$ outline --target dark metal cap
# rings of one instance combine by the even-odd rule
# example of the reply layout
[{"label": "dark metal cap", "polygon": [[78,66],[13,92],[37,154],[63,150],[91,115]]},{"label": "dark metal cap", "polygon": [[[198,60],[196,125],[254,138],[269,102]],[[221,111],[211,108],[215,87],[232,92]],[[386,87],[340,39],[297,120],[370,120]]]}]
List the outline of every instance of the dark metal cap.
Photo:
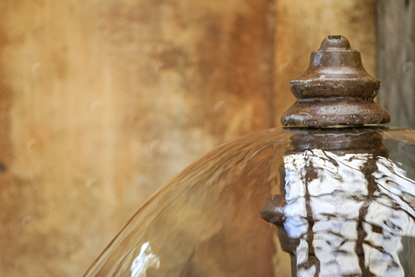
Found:
[{"label": "dark metal cap", "polygon": [[290,88],[297,100],[282,116],[281,121],[283,126],[317,126],[324,127],[340,125],[357,125],[386,123],[390,122],[390,116],[388,112],[374,101],[380,86],[380,81],[367,73],[362,65],[360,52],[351,48],[348,40],[344,36],[336,35],[326,36],[321,45],[320,49],[312,52],[309,66],[302,76],[290,82]]}]

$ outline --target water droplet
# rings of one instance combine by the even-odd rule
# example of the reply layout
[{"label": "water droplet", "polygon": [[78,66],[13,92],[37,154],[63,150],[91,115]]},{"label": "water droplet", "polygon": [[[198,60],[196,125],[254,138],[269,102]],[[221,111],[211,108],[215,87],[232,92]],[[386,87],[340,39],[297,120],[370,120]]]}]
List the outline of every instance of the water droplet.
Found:
[{"label": "water droplet", "polygon": [[403,70],[404,74],[408,68],[412,67],[413,63],[411,62],[405,62],[407,63],[403,64],[403,68],[402,66]]},{"label": "water droplet", "polygon": [[161,139],[155,139],[157,140],[153,140],[150,144],[150,148],[152,151],[154,147],[161,142]]},{"label": "water droplet", "polygon": [[35,70],[39,68],[40,66],[41,68],[42,63],[40,62],[35,63],[33,64],[31,69],[32,73],[33,75],[35,71]]},{"label": "water droplet", "polygon": [[32,221],[32,216],[28,215],[30,216],[27,216],[23,217],[22,222],[22,226],[24,227],[26,223],[30,221],[31,219]]},{"label": "water droplet", "polygon": [[215,111],[216,113],[218,109],[225,104],[225,101],[221,100],[223,101],[218,101],[215,105]]},{"label": "water droplet", "polygon": [[89,178],[86,183],[87,188],[89,189],[90,185],[94,183],[97,179],[96,177],[92,177],[94,178]]},{"label": "water droplet", "polygon": [[162,63],[157,63],[155,66],[155,72],[158,73],[159,69],[161,69],[165,64],[165,62],[160,62]]},{"label": "water droplet", "polygon": [[279,72],[281,73],[289,64],[287,61],[286,63],[282,63],[279,67]]},{"label": "water droplet", "polygon": [[28,141],[27,144],[27,149],[29,150],[30,147],[37,142],[37,139],[32,139]]},{"label": "water droplet", "polygon": [[98,106],[99,105],[101,101],[99,100],[92,102],[90,106],[91,112],[93,112],[94,108]]}]

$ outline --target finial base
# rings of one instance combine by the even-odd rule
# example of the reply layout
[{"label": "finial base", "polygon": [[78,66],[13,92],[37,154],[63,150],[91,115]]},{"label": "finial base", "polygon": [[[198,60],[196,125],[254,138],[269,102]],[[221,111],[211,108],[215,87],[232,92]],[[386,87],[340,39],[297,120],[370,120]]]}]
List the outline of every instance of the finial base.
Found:
[{"label": "finial base", "polygon": [[281,121],[283,126],[310,127],[310,126],[321,127],[340,125],[352,125],[375,124],[381,124],[390,122],[390,115],[385,109],[376,103],[363,101],[354,99],[337,99],[303,100],[297,100],[282,116]]}]

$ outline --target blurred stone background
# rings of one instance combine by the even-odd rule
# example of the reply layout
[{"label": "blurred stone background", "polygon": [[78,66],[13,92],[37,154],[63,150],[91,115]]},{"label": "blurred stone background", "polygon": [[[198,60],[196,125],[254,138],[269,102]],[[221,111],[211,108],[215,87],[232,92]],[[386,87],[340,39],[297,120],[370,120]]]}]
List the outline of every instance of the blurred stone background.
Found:
[{"label": "blurred stone background", "polygon": [[[310,54],[328,34],[341,34],[349,38],[353,48],[361,51],[365,68],[374,76],[379,71],[392,90],[384,92],[386,101],[395,94],[413,96],[414,80],[413,53],[414,4],[412,0],[398,1],[319,0],[313,1],[289,0],[210,0],[118,0],[99,1],[95,0],[2,0],[0,4],[0,135],[0,276],[81,276],[137,208],[166,182],[192,162],[223,142],[247,133],[280,125],[279,117],[295,100],[289,90],[289,81],[299,76],[306,69]],[[405,25],[404,43],[388,42],[389,34]],[[414,128],[413,101],[406,110],[405,126]],[[395,11],[405,13],[401,18],[389,10],[388,5],[396,5]],[[388,108],[402,112],[395,99],[395,106]],[[400,86],[403,77],[407,84]],[[387,69],[391,62],[394,70]]]}]

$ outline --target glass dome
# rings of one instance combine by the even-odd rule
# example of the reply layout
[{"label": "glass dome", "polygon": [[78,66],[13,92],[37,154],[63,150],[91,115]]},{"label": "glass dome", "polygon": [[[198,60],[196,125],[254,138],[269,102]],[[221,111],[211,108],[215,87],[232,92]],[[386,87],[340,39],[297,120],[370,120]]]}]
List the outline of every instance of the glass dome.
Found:
[{"label": "glass dome", "polygon": [[[239,276],[411,276],[415,274],[415,137],[415,131],[376,125],[355,126],[349,125],[321,129],[321,125],[340,125],[337,118],[330,124],[318,122],[320,114],[306,124],[320,126],[303,128],[276,128],[249,134],[226,143],[199,159],[166,184],[139,209],[89,269],[85,276],[169,276]],[[365,120],[379,120],[379,113],[386,119],[382,111],[364,114]],[[299,116],[286,114],[286,122],[306,122]]]}]

